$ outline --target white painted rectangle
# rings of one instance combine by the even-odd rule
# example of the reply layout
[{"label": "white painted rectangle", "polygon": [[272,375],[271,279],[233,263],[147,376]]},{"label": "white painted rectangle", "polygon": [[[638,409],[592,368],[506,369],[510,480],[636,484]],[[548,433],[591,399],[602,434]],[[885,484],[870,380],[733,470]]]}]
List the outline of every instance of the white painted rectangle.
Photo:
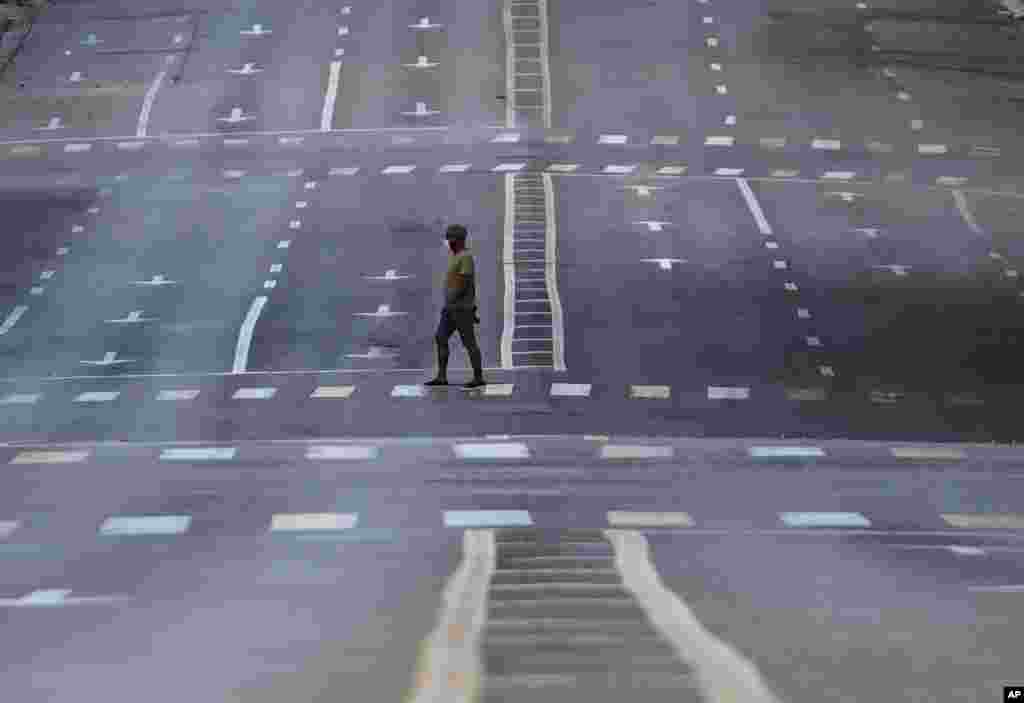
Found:
[{"label": "white painted rectangle", "polygon": [[491,527],[514,526],[532,526],[533,522],[528,511],[510,510],[468,510],[464,511],[443,511],[445,527]]},{"label": "white painted rectangle", "polygon": [[522,443],[494,443],[490,444],[453,444],[453,450],[458,458],[471,460],[482,459],[524,459],[530,456],[528,447]]},{"label": "white painted rectangle", "polygon": [[267,399],[271,398],[276,394],[277,388],[273,387],[265,387],[257,388],[238,388],[231,398],[238,399]]},{"label": "white painted rectangle", "polygon": [[645,512],[623,511],[608,511],[607,516],[609,524],[613,526],[654,527],[692,527],[695,523],[691,516],[684,512]]},{"label": "white painted rectangle", "polygon": [[160,460],[171,461],[194,461],[217,460],[229,460],[234,458],[238,450],[233,447],[180,447],[178,448],[168,448],[161,451]]},{"label": "white painted rectangle", "polygon": [[381,173],[385,175],[398,174],[407,174],[412,172],[417,167],[414,165],[392,165],[394,166],[389,166],[383,169]]},{"label": "white painted rectangle", "polygon": [[894,447],[889,450],[893,457],[899,458],[916,459],[962,460],[966,458],[966,454],[963,450],[955,448],[933,447]]},{"label": "white painted rectangle", "polygon": [[665,135],[660,135],[652,138],[650,144],[653,145],[661,145],[665,146],[678,145],[680,138],[679,136]]},{"label": "white painted rectangle", "polygon": [[724,176],[738,176],[743,174],[744,169],[728,168],[719,168],[714,171],[715,175]]},{"label": "white painted rectangle", "polygon": [[166,389],[159,391],[157,396],[157,400],[173,400],[177,401],[182,400],[192,400],[196,398],[201,391],[198,389]]},{"label": "white painted rectangle", "polygon": [[659,168],[656,172],[659,175],[678,176],[686,172],[686,166],[666,166]]},{"label": "white painted rectangle", "polygon": [[812,148],[822,150],[837,150],[841,149],[841,140],[825,139],[814,139],[812,142]]},{"label": "white painted rectangle", "polygon": [[395,385],[391,393],[391,397],[424,397],[426,394],[427,388],[421,385]]},{"label": "white painted rectangle", "polygon": [[1017,513],[953,514],[941,514],[942,519],[948,524],[954,527],[963,528],[988,529],[1024,529],[1024,514]]},{"label": "white painted rectangle", "polygon": [[555,397],[589,397],[591,392],[592,384],[586,384],[553,383],[551,389],[551,395]]},{"label": "white painted rectangle", "polygon": [[786,512],[780,514],[780,518],[785,525],[792,527],[869,527],[871,522],[860,513],[834,512]]},{"label": "white painted rectangle", "polygon": [[490,140],[491,143],[516,143],[520,141],[521,135],[517,133],[508,132],[510,133],[500,133]]},{"label": "white painted rectangle", "polygon": [[965,177],[961,177],[941,176],[936,179],[936,183],[939,185],[956,186],[961,186],[967,183],[969,180]]},{"label": "white painted rectangle", "polygon": [[645,445],[606,445],[601,448],[600,455],[602,459],[668,459],[674,457],[674,447],[670,445],[663,446]]},{"label": "white painted rectangle", "polygon": [[273,514],[270,531],[317,531],[324,530],[329,531],[350,529],[355,528],[358,522],[358,513],[311,513],[307,514]]},{"label": "white painted rectangle", "polygon": [[191,138],[187,139],[176,140],[171,144],[176,147],[198,147],[200,144],[199,139],[195,138]]},{"label": "white painted rectangle", "polygon": [[666,399],[670,397],[670,387],[662,385],[632,385],[630,388],[630,397],[641,399]]},{"label": "white painted rectangle", "polygon": [[84,450],[52,451],[40,450],[38,451],[26,451],[20,452],[11,460],[10,464],[31,464],[54,463],[75,463],[83,461],[89,456],[90,450]]},{"label": "white painted rectangle", "polygon": [[41,147],[37,145],[18,145],[11,147],[10,152],[13,155],[41,155]]},{"label": "white painted rectangle", "polygon": [[300,145],[304,143],[304,137],[298,136],[283,136],[278,138],[278,144],[283,146],[288,145]]},{"label": "white painted rectangle", "polygon": [[318,386],[310,396],[312,398],[349,398],[354,391],[355,386]]},{"label": "white painted rectangle", "polygon": [[525,167],[526,163],[501,163],[492,169],[492,172],[517,172],[521,170]]},{"label": "white painted rectangle", "polygon": [[186,532],[191,522],[191,516],[185,515],[155,515],[153,516],[118,516],[107,518],[99,528],[99,533],[105,536],[182,534]]},{"label": "white painted rectangle", "polygon": [[577,170],[580,164],[550,164],[546,170],[556,172],[572,172]]},{"label": "white painted rectangle", "polygon": [[946,145],[936,144],[918,144],[918,153],[923,154],[943,154],[948,152],[948,149]]},{"label": "white painted rectangle", "polygon": [[827,171],[821,176],[825,179],[840,180],[848,180],[852,179],[856,176],[856,172],[844,171]]},{"label": "white painted rectangle", "polygon": [[795,177],[799,175],[799,171],[786,169],[781,169],[772,171],[771,175],[775,178],[791,178]]},{"label": "white painted rectangle", "polygon": [[600,135],[598,142],[600,144],[626,144],[628,139],[628,135],[612,135]]},{"label": "white painted rectangle", "polygon": [[41,398],[42,394],[40,393],[13,393],[5,396],[0,400],[0,404],[34,404]]},{"label": "white painted rectangle", "polygon": [[734,137],[730,136],[708,136],[705,141],[705,146],[734,146]]},{"label": "white painted rectangle", "polygon": [[64,151],[67,153],[76,153],[90,151],[92,147],[92,143],[73,143],[65,145]]},{"label": "white painted rectangle", "polygon": [[512,395],[514,388],[514,384],[489,384],[477,390],[482,390],[484,395],[490,397],[507,397]]},{"label": "white painted rectangle", "polygon": [[750,389],[745,387],[719,387],[709,386],[707,389],[707,395],[708,399],[730,399],[734,400],[741,399],[748,399],[750,394]]},{"label": "white painted rectangle", "polygon": [[468,170],[471,166],[471,164],[448,164],[440,166],[439,172],[444,173],[460,172],[464,172]]},{"label": "white painted rectangle", "polygon": [[86,392],[82,393],[75,398],[73,402],[109,402],[114,400],[120,395],[120,391],[95,391],[93,392]]},{"label": "white painted rectangle", "polygon": [[776,446],[772,447],[752,447],[748,448],[748,454],[753,458],[783,458],[798,457],[802,458],[809,457],[825,457],[825,452],[821,448],[815,447],[789,446]]},{"label": "white painted rectangle", "polygon": [[637,167],[637,165],[607,165],[602,170],[603,173],[616,174],[631,174]]},{"label": "white painted rectangle", "polygon": [[127,142],[120,142],[116,143],[116,149],[121,150],[133,151],[141,149],[145,146],[145,142],[141,141],[129,141]]},{"label": "white painted rectangle", "polygon": [[309,447],[305,455],[307,459],[314,460],[357,460],[362,461],[375,459],[379,457],[380,452],[378,447],[370,446],[344,445],[319,445]]}]

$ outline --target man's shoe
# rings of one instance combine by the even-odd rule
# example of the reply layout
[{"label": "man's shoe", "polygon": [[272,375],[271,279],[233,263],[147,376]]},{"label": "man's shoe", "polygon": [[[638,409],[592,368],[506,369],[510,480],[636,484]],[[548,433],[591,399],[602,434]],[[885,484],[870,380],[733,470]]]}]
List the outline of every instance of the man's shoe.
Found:
[{"label": "man's shoe", "polygon": [[448,386],[448,380],[442,377],[438,377],[424,383],[423,386]]},{"label": "man's shoe", "polygon": [[486,381],[481,378],[477,378],[479,379],[474,379],[467,383],[463,384],[463,387],[468,389],[480,387],[486,385]]}]

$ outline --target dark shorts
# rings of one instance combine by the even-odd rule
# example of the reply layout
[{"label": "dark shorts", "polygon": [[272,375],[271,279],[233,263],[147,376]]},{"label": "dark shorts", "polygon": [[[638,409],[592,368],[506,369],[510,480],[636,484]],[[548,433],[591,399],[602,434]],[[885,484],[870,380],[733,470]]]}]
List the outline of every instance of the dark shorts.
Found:
[{"label": "dark shorts", "polygon": [[477,321],[476,308],[471,309],[442,309],[441,315],[435,336],[447,340],[457,329],[466,348],[476,343],[474,325]]}]

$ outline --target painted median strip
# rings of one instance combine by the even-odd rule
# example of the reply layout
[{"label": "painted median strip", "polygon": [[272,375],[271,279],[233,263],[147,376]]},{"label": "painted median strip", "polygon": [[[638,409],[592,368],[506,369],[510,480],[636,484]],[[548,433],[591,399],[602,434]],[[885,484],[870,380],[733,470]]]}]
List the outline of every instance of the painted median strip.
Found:
[{"label": "painted median strip", "polygon": [[419,659],[411,692],[405,699],[405,703],[471,703],[478,700],[481,687],[482,669],[480,638],[487,619],[488,589],[496,565],[496,548],[494,534],[489,530],[466,530],[463,534],[463,559],[445,589],[437,625],[421,647]]},{"label": "painted median strip", "polygon": [[603,531],[614,548],[616,566],[622,575],[623,585],[633,596],[646,614],[652,625],[670,645],[680,659],[693,667],[703,700],[709,703],[780,703],[779,699],[771,692],[755,665],[740,652],[705,629],[684,602],[663,584],[650,559],[648,542],[640,532],[610,529]]}]

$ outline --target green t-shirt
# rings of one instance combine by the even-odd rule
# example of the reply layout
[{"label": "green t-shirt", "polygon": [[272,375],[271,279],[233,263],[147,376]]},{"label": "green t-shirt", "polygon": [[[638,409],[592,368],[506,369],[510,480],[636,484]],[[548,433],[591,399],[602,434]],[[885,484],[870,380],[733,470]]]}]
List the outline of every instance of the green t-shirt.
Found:
[{"label": "green t-shirt", "polygon": [[[471,309],[476,306],[475,285],[475,264],[472,255],[466,248],[458,253],[450,256],[444,282],[445,300],[445,307],[449,309]],[[460,274],[466,277],[466,284],[461,293],[455,301],[449,303],[448,299],[451,291],[458,289],[458,281],[453,275]]]}]

